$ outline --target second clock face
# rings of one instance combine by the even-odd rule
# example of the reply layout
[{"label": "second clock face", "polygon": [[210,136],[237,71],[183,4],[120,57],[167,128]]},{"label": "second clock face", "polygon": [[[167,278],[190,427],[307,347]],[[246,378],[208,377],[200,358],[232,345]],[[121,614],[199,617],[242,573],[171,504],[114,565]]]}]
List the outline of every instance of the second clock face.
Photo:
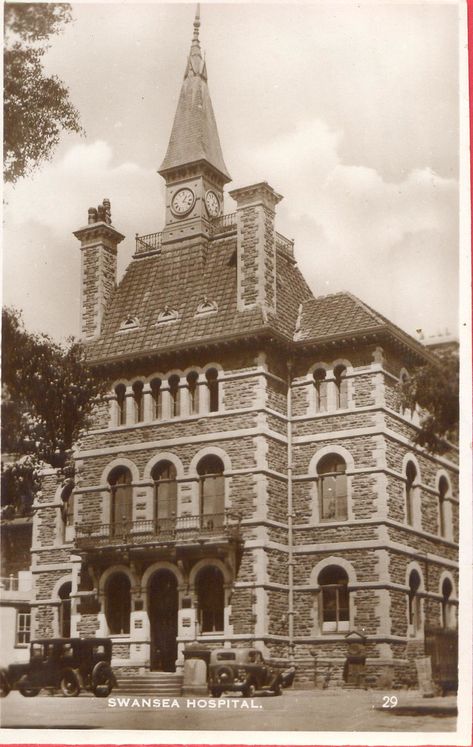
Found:
[{"label": "second clock face", "polygon": [[220,212],[220,204],[217,195],[212,190],[208,190],[205,197],[205,201],[206,207],[208,212],[211,217],[217,217]]},{"label": "second clock face", "polygon": [[195,200],[195,196],[193,192],[190,188],[183,188],[176,193],[172,199],[171,205],[171,209],[173,213],[179,216],[187,214],[193,207]]}]

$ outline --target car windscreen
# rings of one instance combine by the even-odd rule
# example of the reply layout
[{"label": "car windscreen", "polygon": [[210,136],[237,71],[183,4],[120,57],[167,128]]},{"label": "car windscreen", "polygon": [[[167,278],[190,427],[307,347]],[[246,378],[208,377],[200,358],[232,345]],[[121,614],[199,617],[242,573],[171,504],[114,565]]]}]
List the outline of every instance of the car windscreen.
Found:
[{"label": "car windscreen", "polygon": [[236,656],[234,652],[220,652],[216,654],[216,657],[217,661],[228,661],[235,660]]}]

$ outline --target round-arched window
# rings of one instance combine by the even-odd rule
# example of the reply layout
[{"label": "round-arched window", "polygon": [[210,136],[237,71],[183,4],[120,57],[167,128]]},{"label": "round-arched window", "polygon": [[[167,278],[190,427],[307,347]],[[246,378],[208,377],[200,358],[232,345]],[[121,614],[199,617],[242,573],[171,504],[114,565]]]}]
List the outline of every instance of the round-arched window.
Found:
[{"label": "round-arched window", "polygon": [[322,570],[317,577],[321,592],[321,602],[320,609],[321,625],[323,632],[343,631],[348,630],[349,622],[349,605],[348,576],[346,572],[342,567],[335,565],[329,565]]},{"label": "round-arched window", "polygon": [[212,455],[208,455],[201,460],[197,467],[197,471],[200,477],[200,509],[202,526],[209,529],[223,525],[224,521],[225,500],[224,467],[223,463],[219,457]]},{"label": "round-arched window", "polygon": [[348,504],[347,487],[346,464],[343,458],[337,454],[329,454],[321,459],[317,466],[318,482],[319,510],[320,521],[342,521],[348,519]]}]

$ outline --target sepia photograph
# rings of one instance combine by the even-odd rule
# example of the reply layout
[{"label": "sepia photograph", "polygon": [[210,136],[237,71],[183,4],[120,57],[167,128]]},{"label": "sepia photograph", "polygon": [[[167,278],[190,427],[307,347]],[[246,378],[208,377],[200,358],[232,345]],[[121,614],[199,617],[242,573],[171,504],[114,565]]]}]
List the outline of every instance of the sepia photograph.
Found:
[{"label": "sepia photograph", "polygon": [[293,3],[84,2],[4,2],[4,109],[0,646],[0,739],[2,743],[305,744],[471,744],[472,615],[470,230],[466,3],[396,0]]}]

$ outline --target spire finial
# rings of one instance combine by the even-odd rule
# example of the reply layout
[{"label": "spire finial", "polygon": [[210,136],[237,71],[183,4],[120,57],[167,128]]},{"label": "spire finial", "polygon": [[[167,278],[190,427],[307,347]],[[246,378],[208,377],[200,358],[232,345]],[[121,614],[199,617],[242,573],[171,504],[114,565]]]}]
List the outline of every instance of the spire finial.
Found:
[{"label": "spire finial", "polygon": [[195,17],[193,27],[194,25],[193,41],[199,42],[199,38],[200,18],[200,3],[197,3]]}]

